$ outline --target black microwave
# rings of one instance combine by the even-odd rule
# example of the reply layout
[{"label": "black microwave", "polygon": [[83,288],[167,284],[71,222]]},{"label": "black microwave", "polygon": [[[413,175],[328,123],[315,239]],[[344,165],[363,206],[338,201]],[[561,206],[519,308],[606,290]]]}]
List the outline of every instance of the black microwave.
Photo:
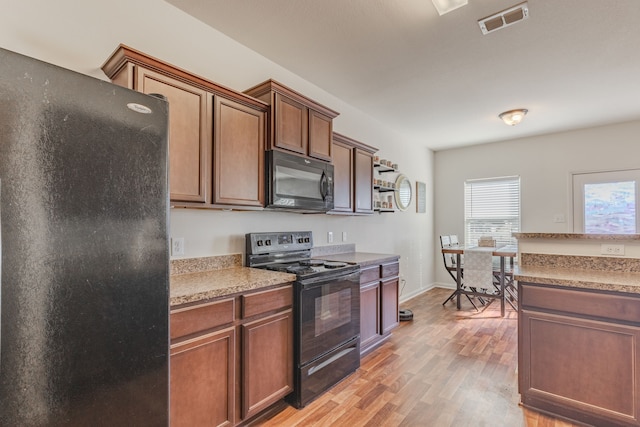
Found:
[{"label": "black microwave", "polygon": [[329,211],[334,208],[333,192],[334,188],[334,166],[325,162],[274,150],[266,152],[266,208],[270,209],[287,210],[303,213],[320,213]]}]

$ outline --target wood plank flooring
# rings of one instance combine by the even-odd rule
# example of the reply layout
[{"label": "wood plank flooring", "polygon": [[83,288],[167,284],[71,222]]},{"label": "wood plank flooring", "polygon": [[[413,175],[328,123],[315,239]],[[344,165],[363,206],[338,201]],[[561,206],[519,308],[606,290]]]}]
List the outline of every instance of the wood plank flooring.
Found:
[{"label": "wood plank flooring", "polygon": [[578,425],[541,414],[521,407],[517,390],[517,315],[510,307],[505,318],[501,318],[497,301],[477,313],[467,301],[463,301],[462,310],[458,311],[452,301],[443,307],[442,303],[452,291],[435,288],[403,304],[401,308],[411,309],[414,314],[414,321],[403,322],[384,345],[362,359],[361,368],[303,409],[297,410],[290,407],[251,425],[270,426],[322,426],[377,427],[382,426],[485,427],[570,427]]}]

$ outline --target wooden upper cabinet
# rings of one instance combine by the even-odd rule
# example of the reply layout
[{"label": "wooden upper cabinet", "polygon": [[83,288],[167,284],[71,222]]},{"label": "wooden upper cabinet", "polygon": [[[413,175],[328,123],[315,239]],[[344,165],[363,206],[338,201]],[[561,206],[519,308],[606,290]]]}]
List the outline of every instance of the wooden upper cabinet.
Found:
[{"label": "wooden upper cabinet", "polygon": [[214,139],[214,181],[213,204],[243,205],[260,207],[264,206],[264,170],[265,136],[265,113],[246,106],[234,101],[217,96],[215,100]]},{"label": "wooden upper cabinet", "polygon": [[244,92],[271,105],[271,120],[270,127],[271,131],[268,149],[282,149],[321,160],[331,162],[332,158],[332,128],[333,119],[338,116],[338,113],[273,80],[268,80]]},{"label": "wooden upper cabinet", "polygon": [[308,139],[307,123],[304,119],[308,111],[304,105],[289,98],[276,93],[274,99],[275,101],[273,109],[275,117],[275,133],[277,137],[273,142],[273,146],[307,155]]},{"label": "wooden upper cabinet", "polygon": [[373,153],[356,147],[354,156],[355,162],[354,172],[355,178],[355,202],[354,211],[357,213],[373,213],[374,209],[373,202]]},{"label": "wooden upper cabinet", "polygon": [[235,207],[248,209],[263,208],[264,178],[263,152],[265,148],[267,104],[251,97],[227,88],[121,44],[101,68],[114,83],[144,93],[157,93],[165,96],[169,104],[169,130],[170,196],[173,206],[186,207],[223,208]]},{"label": "wooden upper cabinet", "polygon": [[309,156],[319,159],[330,161],[332,160],[332,118],[313,110],[309,110],[308,115],[309,113]]},{"label": "wooden upper cabinet", "polygon": [[148,94],[156,93],[164,95],[169,103],[169,124],[170,196],[171,200],[190,202],[206,202],[207,198],[206,184],[208,177],[206,170],[208,152],[208,148],[211,144],[209,129],[211,125],[210,114],[211,108],[210,95],[203,90],[145,68],[139,65],[135,70],[135,83],[133,89]]},{"label": "wooden upper cabinet", "polygon": [[334,190],[334,209],[331,213],[347,213],[368,214],[373,213],[373,155],[377,149],[345,136],[334,132],[333,137]]},{"label": "wooden upper cabinet", "polygon": [[354,189],[353,185],[354,179],[354,150],[353,146],[338,139],[334,139],[333,144],[334,185],[334,207],[333,211],[338,212],[353,212],[353,195]]}]

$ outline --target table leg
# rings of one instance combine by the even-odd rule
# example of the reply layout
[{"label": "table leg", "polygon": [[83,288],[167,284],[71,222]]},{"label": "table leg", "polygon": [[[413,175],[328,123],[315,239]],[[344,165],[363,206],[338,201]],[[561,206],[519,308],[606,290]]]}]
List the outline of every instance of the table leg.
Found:
[{"label": "table leg", "polygon": [[460,310],[461,306],[461,300],[462,280],[461,255],[460,254],[456,254],[456,282],[457,292],[456,299],[457,309]]},{"label": "table leg", "polygon": [[505,290],[505,258],[504,256],[500,256],[500,281],[501,303],[501,316],[504,317],[505,315],[505,297],[506,299]]}]

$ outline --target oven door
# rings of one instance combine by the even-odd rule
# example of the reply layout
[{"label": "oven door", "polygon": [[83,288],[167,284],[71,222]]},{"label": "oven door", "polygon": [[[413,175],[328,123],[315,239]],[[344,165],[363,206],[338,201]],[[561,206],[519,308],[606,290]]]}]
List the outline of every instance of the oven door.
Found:
[{"label": "oven door", "polygon": [[274,208],[310,212],[326,212],[334,208],[333,195],[333,165],[322,162],[273,150],[267,152],[267,208]]},{"label": "oven door", "polygon": [[299,313],[297,319],[299,318],[297,339],[300,344],[296,346],[299,353],[296,362],[300,366],[323,355],[360,334],[360,308],[359,269],[358,271],[339,276],[323,277],[299,281],[298,304]]}]

